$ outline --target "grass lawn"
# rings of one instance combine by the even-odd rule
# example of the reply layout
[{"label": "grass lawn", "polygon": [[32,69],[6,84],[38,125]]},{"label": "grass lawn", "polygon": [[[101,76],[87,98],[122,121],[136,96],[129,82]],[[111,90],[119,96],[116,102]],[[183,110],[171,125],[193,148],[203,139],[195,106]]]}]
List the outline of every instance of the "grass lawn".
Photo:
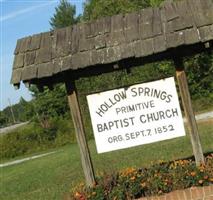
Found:
[{"label": "grass lawn", "polygon": [[[62,199],[63,195],[74,187],[76,183],[84,181],[82,169],[81,170],[80,156],[77,145],[73,144],[74,145],[69,145],[59,149],[57,153],[41,158],[29,161],[16,165],[3,168],[0,168],[0,199],[7,200],[47,200]],[[192,150],[189,138],[188,136],[175,139],[127,149],[107,153],[98,155],[96,152],[94,141],[90,141],[89,144],[96,174],[104,171],[109,172],[133,166],[135,167],[148,166],[159,160],[171,160],[188,157],[192,156]],[[213,121],[199,123],[199,128],[201,141],[204,152],[213,152]]]}]

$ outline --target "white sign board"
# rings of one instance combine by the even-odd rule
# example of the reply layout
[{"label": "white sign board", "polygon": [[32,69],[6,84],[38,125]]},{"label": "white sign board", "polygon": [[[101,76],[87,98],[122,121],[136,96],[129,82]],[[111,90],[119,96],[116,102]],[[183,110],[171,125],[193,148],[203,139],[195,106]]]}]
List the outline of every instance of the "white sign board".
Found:
[{"label": "white sign board", "polygon": [[89,95],[87,97],[93,129],[98,153],[101,153],[140,145],[169,139],[184,136],[185,134],[184,126],[176,89],[174,79],[173,77],[152,82],[134,85],[127,88],[123,88]]}]

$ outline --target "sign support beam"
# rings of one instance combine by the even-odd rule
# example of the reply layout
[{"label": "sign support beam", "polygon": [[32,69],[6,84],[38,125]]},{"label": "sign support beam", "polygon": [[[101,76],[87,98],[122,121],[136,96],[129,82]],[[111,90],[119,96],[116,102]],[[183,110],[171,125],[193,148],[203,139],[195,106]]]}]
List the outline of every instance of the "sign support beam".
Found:
[{"label": "sign support beam", "polygon": [[199,136],[197,124],[195,118],[195,117],[192,106],[189,90],[186,75],[184,69],[184,64],[182,58],[177,58],[173,60],[175,61],[174,62],[176,70],[176,76],[178,83],[179,88],[182,101],[185,114],[188,124],[189,129],[189,133],[192,145],[193,152],[195,157],[196,165],[198,166],[203,163],[204,163],[204,158],[201,144]]},{"label": "sign support beam", "polygon": [[66,84],[66,88],[67,92],[68,100],[69,105],[71,114],[75,129],[76,136],[79,148],[80,148],[80,151],[82,166],[86,181],[87,186],[91,187],[92,186],[94,185],[95,181],[94,171],[92,163],[88,146],[85,135],[84,127],[83,126],[83,122],[81,114],[78,100],[74,81],[70,82],[68,81],[64,84]]}]

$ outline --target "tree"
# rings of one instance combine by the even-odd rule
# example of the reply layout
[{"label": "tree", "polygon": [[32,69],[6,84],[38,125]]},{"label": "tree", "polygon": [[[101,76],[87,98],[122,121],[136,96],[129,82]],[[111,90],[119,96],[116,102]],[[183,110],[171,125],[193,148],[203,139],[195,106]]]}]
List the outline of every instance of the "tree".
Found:
[{"label": "tree", "polygon": [[51,16],[50,22],[50,26],[51,24],[52,29],[62,28],[77,23],[78,19],[79,18],[75,18],[76,10],[75,6],[70,4],[67,0],[61,0],[59,6],[55,8],[55,13],[52,18]]},{"label": "tree", "polygon": [[140,10],[144,8],[152,6],[156,6],[160,4],[163,0],[106,0],[87,0],[85,4],[84,5],[84,12],[83,16],[84,20],[92,20],[105,16],[110,16],[118,14],[123,13],[123,14],[129,12]]},{"label": "tree", "polygon": [[2,112],[4,111],[0,111],[0,128],[2,128],[6,126],[8,122],[8,117]]},{"label": "tree", "polygon": [[34,100],[33,104],[35,112],[39,121],[43,128],[48,128],[49,126],[49,118],[55,118],[59,116],[60,116],[64,117],[66,114],[68,110],[67,98],[66,97],[66,92],[63,84],[57,84],[52,91],[45,87],[43,92],[39,92],[37,88],[32,86],[31,90]]},{"label": "tree", "polygon": [[[49,90],[46,86],[43,92],[39,92],[37,88],[36,87],[32,87],[31,89],[32,95],[34,98],[34,102],[33,104],[40,122],[43,128],[48,128],[49,126],[49,118],[55,118],[60,116],[64,117],[69,109],[68,108],[66,93],[66,92],[65,88],[63,84],[59,84],[55,86],[53,90]],[[61,0],[59,4],[55,9],[55,13],[52,18],[51,16],[50,23],[52,31],[53,30],[59,28],[61,28],[75,24],[79,19],[80,18],[75,16],[76,12],[75,6],[71,4],[66,0]]]}]

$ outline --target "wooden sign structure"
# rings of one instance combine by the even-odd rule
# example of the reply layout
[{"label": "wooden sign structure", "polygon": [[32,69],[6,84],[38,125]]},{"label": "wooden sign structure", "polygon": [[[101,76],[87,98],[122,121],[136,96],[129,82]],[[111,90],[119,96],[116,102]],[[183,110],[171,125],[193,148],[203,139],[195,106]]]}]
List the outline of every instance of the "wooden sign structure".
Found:
[{"label": "wooden sign structure", "polygon": [[156,61],[171,59],[175,61],[176,75],[187,121],[190,128],[189,132],[192,144],[194,154],[197,165],[204,162],[203,154],[200,142],[196,123],[192,108],[184,67],[182,60],[184,57],[193,55],[213,48],[213,4],[212,0],[183,0],[181,1],[164,3],[159,8],[149,8],[136,12],[124,15],[120,14],[115,16],[102,18],[93,22],[84,23],[26,37],[18,40],[14,54],[15,54],[11,83],[18,89],[22,80],[28,88],[32,84],[37,85],[41,89],[45,86],[51,87],[55,84],[61,82],[66,83],[67,91],[71,113],[75,128],[76,136],[80,148],[82,165],[86,180],[87,186],[92,186],[95,180],[94,172],[87,144],[75,87],[75,80],[81,77],[96,75],[122,69],[128,69],[133,66],[139,66]]}]

